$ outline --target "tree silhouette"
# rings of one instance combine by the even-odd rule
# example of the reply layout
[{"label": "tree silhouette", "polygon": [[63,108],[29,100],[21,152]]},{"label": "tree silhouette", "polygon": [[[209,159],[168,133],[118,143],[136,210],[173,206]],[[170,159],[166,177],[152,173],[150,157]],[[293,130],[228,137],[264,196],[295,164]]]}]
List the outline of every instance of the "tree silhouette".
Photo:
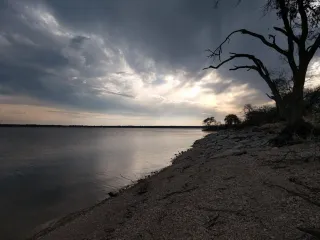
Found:
[{"label": "tree silhouette", "polygon": [[[225,64],[237,59],[245,59],[250,61],[251,65],[240,65],[234,66],[229,70],[233,71],[242,69],[256,71],[267,84],[272,92],[272,96],[268,96],[275,101],[280,113],[286,118],[289,128],[293,130],[298,128],[304,124],[303,119],[304,105],[303,94],[307,71],[310,62],[313,58],[320,45],[320,5],[318,0],[266,0],[265,8],[265,12],[276,11],[278,18],[282,23],[282,27],[274,26],[273,28],[276,34],[269,34],[267,38],[260,34],[244,29],[239,29],[231,32],[221,44],[214,50],[208,49],[209,57],[214,61],[218,60],[218,64],[207,67],[204,69],[217,69]],[[286,101],[281,94],[279,79],[272,79],[270,72],[263,62],[254,55],[246,53],[233,53],[232,51],[227,59],[221,60],[223,47],[228,43],[234,34],[240,34],[252,37],[258,40],[263,44],[279,54],[288,64],[290,68],[291,76],[288,80],[292,81],[292,87],[286,95]],[[280,47],[277,43],[277,34],[286,39],[286,48]]]},{"label": "tree silhouette", "polygon": [[206,126],[210,126],[216,123],[216,121],[214,117],[209,117],[203,120],[203,124]]},{"label": "tree silhouette", "polygon": [[245,114],[252,112],[254,109],[254,108],[251,104],[245,104],[243,108],[244,115]]},{"label": "tree silhouette", "polygon": [[232,114],[230,114],[226,116],[224,120],[226,125],[237,125],[241,123],[240,119],[236,116],[238,115]]}]

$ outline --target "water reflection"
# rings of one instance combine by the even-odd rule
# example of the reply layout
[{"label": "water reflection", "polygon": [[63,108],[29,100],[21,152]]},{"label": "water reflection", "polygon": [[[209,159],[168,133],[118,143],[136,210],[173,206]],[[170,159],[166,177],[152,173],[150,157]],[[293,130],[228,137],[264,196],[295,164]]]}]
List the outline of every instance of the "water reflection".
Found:
[{"label": "water reflection", "polygon": [[174,129],[71,129],[3,128],[0,138],[0,239],[17,239],[29,233],[35,226],[66,214],[91,205],[106,197],[107,193],[112,190],[123,186],[131,182],[127,178],[134,180],[146,174],[167,166],[175,153],[190,146],[196,140],[204,135],[200,130]]}]

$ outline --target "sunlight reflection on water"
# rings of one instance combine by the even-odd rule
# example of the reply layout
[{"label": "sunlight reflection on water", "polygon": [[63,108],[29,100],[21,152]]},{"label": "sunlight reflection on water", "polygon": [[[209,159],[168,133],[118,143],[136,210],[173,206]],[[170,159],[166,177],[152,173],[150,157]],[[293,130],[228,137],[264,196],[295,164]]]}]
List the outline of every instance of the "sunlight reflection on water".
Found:
[{"label": "sunlight reflection on water", "polygon": [[191,146],[195,140],[205,135],[200,129],[75,129],[25,128],[2,128],[0,139],[0,239],[16,239],[27,234],[36,226],[66,214],[89,206],[106,197],[108,192],[131,183],[129,179],[135,180],[149,173],[160,169],[170,164],[174,154]]}]

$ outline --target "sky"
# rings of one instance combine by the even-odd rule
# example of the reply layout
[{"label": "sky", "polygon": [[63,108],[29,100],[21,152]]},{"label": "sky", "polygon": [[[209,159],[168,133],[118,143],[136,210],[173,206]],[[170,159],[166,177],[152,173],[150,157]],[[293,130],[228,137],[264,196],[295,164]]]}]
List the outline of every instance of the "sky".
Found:
[{"label": "sky", "polygon": [[[243,0],[239,6],[236,0],[223,1],[216,10],[213,0],[69,0],[0,0],[0,123],[112,125],[200,125],[203,119],[211,115],[222,122],[225,115],[231,113],[240,114],[244,104],[250,103],[256,105],[269,104],[270,102],[265,93],[269,93],[268,87],[257,73],[244,71],[227,71],[233,65],[227,65],[217,70],[202,70],[213,62],[207,57],[206,49],[215,47],[233,30],[244,28],[264,34],[271,33],[272,26],[282,26],[273,13],[264,16],[262,10],[264,0]],[[226,47],[224,58],[228,52],[252,53],[264,60],[265,64],[275,72],[280,71],[284,64],[277,54],[265,47],[258,41],[245,36],[235,36]],[[317,58],[310,65],[309,72],[318,74],[320,65]],[[284,42],[279,36],[278,40],[280,45]],[[319,78],[312,78],[314,84]]]}]

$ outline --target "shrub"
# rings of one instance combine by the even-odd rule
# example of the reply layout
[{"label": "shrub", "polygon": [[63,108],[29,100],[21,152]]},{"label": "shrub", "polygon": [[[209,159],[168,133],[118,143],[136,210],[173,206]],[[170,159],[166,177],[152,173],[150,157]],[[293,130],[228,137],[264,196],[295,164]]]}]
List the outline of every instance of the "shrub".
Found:
[{"label": "shrub", "polygon": [[206,127],[211,126],[213,126],[211,125],[216,124],[216,121],[214,117],[209,117],[203,120],[203,125],[208,126]]},{"label": "shrub", "polygon": [[246,108],[244,112],[244,119],[245,117],[243,124],[246,125],[254,126],[261,125],[267,123],[273,123],[281,121],[276,108],[277,107],[270,106],[252,107],[251,105],[250,109]]},{"label": "shrub", "polygon": [[235,125],[239,125],[241,122],[237,115],[233,114],[228,114],[225,118],[224,120],[226,125],[230,125],[228,126]]}]

